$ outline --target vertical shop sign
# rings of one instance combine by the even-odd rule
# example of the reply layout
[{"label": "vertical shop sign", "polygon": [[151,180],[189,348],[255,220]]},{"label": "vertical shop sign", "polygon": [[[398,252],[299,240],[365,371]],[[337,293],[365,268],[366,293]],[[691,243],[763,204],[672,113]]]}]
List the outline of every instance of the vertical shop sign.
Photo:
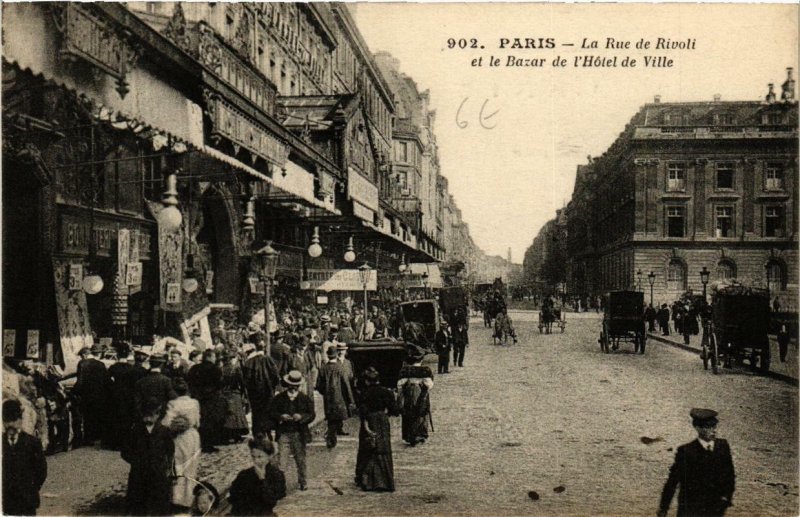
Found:
[{"label": "vertical shop sign", "polygon": [[[180,286],[182,282],[182,232],[168,232],[160,225],[158,230],[159,238],[159,255],[161,306],[164,311],[177,312],[182,310],[181,303]],[[177,285],[177,293],[173,287]]]},{"label": "vertical shop sign", "polygon": [[15,353],[16,335],[16,329],[3,329],[3,357],[14,357]]},{"label": "vertical shop sign", "polygon": [[40,338],[40,334],[38,329],[32,329],[27,331],[26,352],[26,357],[30,359],[38,359],[40,350],[39,351]]},{"label": "vertical shop sign", "polygon": [[120,294],[127,294],[127,285],[125,281],[127,265],[129,261],[130,250],[131,246],[130,231],[129,229],[119,229],[117,233],[117,277],[119,280]]},{"label": "vertical shop sign", "polygon": [[54,259],[53,263],[56,297],[56,305],[61,348],[65,364],[65,373],[70,373],[76,371],[78,360],[78,351],[85,346],[91,347],[93,343],[91,328],[85,294],[83,290],[71,291],[67,289],[67,277],[69,273],[70,265],[68,261],[58,259]]},{"label": "vertical shop sign", "polygon": [[82,290],[83,272],[83,264],[70,264],[68,286],[68,290],[71,291]]}]

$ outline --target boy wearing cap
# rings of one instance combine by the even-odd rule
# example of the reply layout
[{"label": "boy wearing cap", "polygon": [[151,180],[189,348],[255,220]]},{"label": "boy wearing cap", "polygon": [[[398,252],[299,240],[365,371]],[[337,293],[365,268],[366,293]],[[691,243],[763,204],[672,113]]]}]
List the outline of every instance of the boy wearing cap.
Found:
[{"label": "boy wearing cap", "polygon": [[315,417],[314,403],[305,393],[300,392],[300,387],[303,381],[303,376],[298,370],[291,370],[282,380],[287,389],[276,395],[272,402],[270,413],[271,420],[276,423],[276,433],[279,449],[279,459],[280,469],[286,474],[288,467],[289,455],[290,451],[295,459],[297,470],[299,490],[307,490],[306,467],[306,445],[312,438],[308,427]]},{"label": "boy wearing cap", "polygon": [[735,488],[735,473],[729,446],[726,440],[716,438],[717,412],[712,410],[694,408],[690,413],[693,424],[698,434],[698,438],[692,442],[679,447],[661,496],[658,515],[662,517],[666,515],[676,488],[680,483],[677,516],[722,516],[732,503],[732,498]]},{"label": "boy wearing cap", "polygon": [[2,459],[3,463],[2,470],[3,488],[2,497],[3,513],[7,515],[35,515],[40,503],[39,491],[47,478],[47,465],[40,441],[34,437],[22,431],[23,408],[18,400],[11,399],[3,402],[2,410],[3,428]]}]

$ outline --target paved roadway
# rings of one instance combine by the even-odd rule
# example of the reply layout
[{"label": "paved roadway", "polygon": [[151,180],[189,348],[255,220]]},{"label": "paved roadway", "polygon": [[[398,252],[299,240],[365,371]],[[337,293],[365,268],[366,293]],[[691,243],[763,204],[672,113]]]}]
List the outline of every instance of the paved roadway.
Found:
[{"label": "paved roadway", "polygon": [[[347,423],[352,434],[330,452],[319,437],[310,445],[308,492],[297,491],[293,466],[288,474],[290,494],[275,510],[282,516],[374,514],[387,515],[437,514],[541,515],[653,515],[676,446],[695,437],[687,413],[692,406],[711,407],[720,411],[719,435],[730,440],[738,477],[734,505],[727,515],[798,515],[798,474],[797,389],[785,383],[739,371],[726,371],[718,377],[704,371],[696,355],[651,340],[644,356],[632,354],[632,345],[623,345],[619,353],[601,354],[598,344],[599,320],[595,314],[569,315],[565,334],[541,335],[536,327],[533,313],[514,313],[520,344],[506,347],[492,346],[489,332],[477,318],[472,323],[466,366],[436,377],[432,400],[436,430],[426,444],[408,449],[399,437],[399,419],[392,419],[396,490],[394,494],[362,493],[353,483],[356,448],[356,421]],[[49,458],[51,469],[40,514],[117,513],[123,492],[128,466],[112,451],[81,449]],[[238,471],[248,466],[248,448],[242,443],[202,457],[201,475],[225,490]],[[535,502],[528,495],[532,490],[540,496]]]}]

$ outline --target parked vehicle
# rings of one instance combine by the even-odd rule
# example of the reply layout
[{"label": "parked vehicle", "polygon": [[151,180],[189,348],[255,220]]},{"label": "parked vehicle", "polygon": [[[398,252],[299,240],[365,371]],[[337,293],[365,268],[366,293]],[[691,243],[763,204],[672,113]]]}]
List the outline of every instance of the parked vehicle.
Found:
[{"label": "parked vehicle", "polygon": [[414,323],[419,324],[422,328],[422,336],[417,345],[427,349],[432,350],[435,337],[440,327],[440,312],[439,303],[435,300],[417,300],[400,303],[400,311],[402,316],[404,328],[409,324]]},{"label": "parked vehicle", "polygon": [[729,367],[735,362],[741,364],[747,359],[752,369],[765,373],[769,371],[771,357],[768,333],[770,317],[769,295],[765,289],[753,288],[737,285],[733,285],[721,289],[712,295],[711,316],[704,321],[701,357],[705,370],[710,364],[713,373],[718,373],[718,368],[722,363]]},{"label": "parked vehicle", "polygon": [[404,341],[400,341],[388,339],[352,342],[348,344],[348,357],[353,365],[354,373],[357,379],[360,378],[362,372],[371,366],[379,372],[382,385],[392,389],[396,387],[400,370],[407,356],[406,345]]},{"label": "parked vehicle", "polygon": [[644,317],[644,293],[639,291],[614,291],[609,293],[605,308],[602,329],[599,341],[602,352],[609,353],[612,349],[617,351],[620,342],[634,342],[634,351],[644,355],[646,344],[646,333]]}]

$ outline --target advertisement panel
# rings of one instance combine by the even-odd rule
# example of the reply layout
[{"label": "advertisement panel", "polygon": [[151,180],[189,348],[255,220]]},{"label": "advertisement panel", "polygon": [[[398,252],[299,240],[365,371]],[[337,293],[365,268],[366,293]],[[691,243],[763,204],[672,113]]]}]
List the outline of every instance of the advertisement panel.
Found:
[{"label": "advertisement panel", "polygon": [[[302,285],[303,290],[336,291],[361,291],[364,289],[359,270],[355,269],[341,269],[337,270],[323,269],[309,269],[307,272],[307,282]],[[367,291],[377,291],[377,272],[371,269],[367,283]]]}]

